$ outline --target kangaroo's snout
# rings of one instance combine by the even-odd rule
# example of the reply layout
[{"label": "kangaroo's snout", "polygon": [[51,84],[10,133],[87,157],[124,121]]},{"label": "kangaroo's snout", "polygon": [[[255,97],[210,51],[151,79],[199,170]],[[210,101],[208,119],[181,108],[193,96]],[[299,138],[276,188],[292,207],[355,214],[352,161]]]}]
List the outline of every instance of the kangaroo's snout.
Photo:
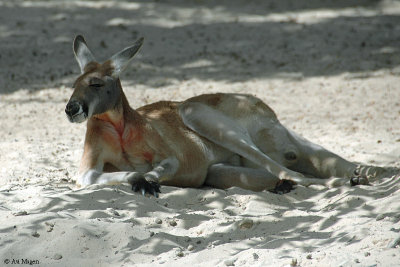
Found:
[{"label": "kangaroo's snout", "polygon": [[66,107],[65,111],[68,116],[72,117],[79,112],[80,108],[80,104],[77,102],[69,102]]},{"label": "kangaroo's snout", "polygon": [[65,109],[65,113],[66,113],[68,118],[70,122],[74,122],[78,123],[82,122],[87,118],[88,114],[88,110],[86,106],[86,105],[76,101],[69,101]]}]

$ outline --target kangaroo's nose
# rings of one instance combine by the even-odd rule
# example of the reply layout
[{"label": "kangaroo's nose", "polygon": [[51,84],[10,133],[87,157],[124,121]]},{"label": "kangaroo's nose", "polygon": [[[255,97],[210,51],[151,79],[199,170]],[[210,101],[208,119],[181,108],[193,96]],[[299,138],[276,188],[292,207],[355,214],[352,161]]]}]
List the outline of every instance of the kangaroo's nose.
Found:
[{"label": "kangaroo's nose", "polygon": [[81,106],[78,102],[69,102],[66,107],[65,111],[68,116],[71,117],[72,117],[77,114],[80,110]]}]

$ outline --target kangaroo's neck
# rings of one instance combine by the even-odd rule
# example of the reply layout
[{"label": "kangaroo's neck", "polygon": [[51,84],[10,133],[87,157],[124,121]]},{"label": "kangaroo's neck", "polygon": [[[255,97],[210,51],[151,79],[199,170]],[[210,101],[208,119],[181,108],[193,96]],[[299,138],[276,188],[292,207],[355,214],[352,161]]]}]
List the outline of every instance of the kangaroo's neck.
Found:
[{"label": "kangaroo's neck", "polygon": [[123,132],[127,124],[136,128],[140,128],[144,123],[144,119],[135,109],[131,108],[124,92],[123,91],[119,79],[118,81],[118,85],[120,92],[120,98],[114,108],[104,113],[93,116],[96,119],[111,123],[119,133]]}]

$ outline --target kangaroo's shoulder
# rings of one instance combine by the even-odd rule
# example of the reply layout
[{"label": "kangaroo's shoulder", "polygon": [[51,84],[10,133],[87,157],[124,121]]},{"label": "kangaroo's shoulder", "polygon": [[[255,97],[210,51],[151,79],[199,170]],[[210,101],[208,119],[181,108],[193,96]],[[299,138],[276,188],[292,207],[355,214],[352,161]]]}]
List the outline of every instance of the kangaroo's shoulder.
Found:
[{"label": "kangaroo's shoulder", "polygon": [[172,124],[176,123],[178,118],[179,118],[178,109],[180,102],[172,101],[160,101],[158,102],[152,103],[141,107],[137,109],[137,111],[140,115],[149,120],[163,121],[167,123],[172,123]]}]

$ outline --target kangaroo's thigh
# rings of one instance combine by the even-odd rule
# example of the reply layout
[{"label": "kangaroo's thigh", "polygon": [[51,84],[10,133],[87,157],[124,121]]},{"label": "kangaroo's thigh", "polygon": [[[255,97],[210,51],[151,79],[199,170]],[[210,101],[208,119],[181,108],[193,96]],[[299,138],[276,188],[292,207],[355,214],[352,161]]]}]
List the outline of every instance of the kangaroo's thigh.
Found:
[{"label": "kangaroo's thigh", "polygon": [[[266,119],[264,123],[261,119],[262,126],[257,129],[250,131],[251,137],[256,145],[263,153],[267,155],[276,162],[283,166],[289,168],[297,162],[299,158],[299,153],[296,142],[295,142],[290,138],[288,130],[282,125],[279,122],[269,123]],[[299,172],[302,173],[301,169]]]},{"label": "kangaroo's thigh", "polygon": [[284,179],[293,179],[297,182],[301,180],[295,178],[302,178],[301,174],[292,171],[271,159],[268,155],[264,154],[254,143],[247,129],[241,125],[233,118],[229,117],[222,113],[201,103],[185,103],[180,108],[180,114],[185,125],[200,135],[217,144],[255,163],[260,167],[264,168],[277,177]]}]

